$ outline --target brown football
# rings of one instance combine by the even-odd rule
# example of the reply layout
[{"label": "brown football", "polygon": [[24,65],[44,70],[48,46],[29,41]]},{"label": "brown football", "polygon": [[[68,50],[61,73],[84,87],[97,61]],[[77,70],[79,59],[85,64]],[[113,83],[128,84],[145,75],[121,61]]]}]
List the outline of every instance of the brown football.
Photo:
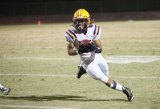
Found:
[{"label": "brown football", "polygon": [[91,40],[82,40],[81,43],[82,45],[86,46],[91,43]]}]

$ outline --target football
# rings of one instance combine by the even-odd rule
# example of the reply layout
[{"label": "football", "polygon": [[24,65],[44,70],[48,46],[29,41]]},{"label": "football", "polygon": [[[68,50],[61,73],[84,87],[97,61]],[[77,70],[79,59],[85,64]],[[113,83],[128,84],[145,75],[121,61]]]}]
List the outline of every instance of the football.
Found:
[{"label": "football", "polygon": [[86,46],[91,43],[91,40],[83,40],[79,43],[82,45]]}]

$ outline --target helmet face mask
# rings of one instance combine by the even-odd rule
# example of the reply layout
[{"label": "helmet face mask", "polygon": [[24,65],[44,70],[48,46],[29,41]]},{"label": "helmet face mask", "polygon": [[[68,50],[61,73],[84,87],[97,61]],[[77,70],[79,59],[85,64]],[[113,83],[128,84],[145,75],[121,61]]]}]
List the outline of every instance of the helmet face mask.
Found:
[{"label": "helmet face mask", "polygon": [[73,25],[78,32],[81,33],[85,33],[87,30],[88,25],[89,27],[90,21],[90,14],[84,9],[79,9],[74,13],[73,20]]},{"label": "helmet face mask", "polygon": [[73,25],[78,32],[81,33],[85,33],[87,29],[88,25],[88,20],[86,19],[78,19],[73,21]]}]

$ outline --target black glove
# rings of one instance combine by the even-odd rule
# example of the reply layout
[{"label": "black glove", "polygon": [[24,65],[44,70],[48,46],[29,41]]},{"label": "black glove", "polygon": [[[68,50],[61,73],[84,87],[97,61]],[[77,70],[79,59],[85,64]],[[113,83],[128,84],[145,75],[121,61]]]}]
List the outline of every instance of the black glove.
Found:
[{"label": "black glove", "polygon": [[102,49],[97,47],[95,51],[95,53],[101,53],[102,51]]},{"label": "black glove", "polygon": [[89,44],[85,46],[83,44],[79,45],[78,53],[80,54],[94,51],[96,50],[96,46],[92,43]]},{"label": "black glove", "polygon": [[84,52],[84,46],[83,45],[79,45],[78,49],[78,53],[81,54]]},{"label": "black glove", "polygon": [[96,49],[96,45],[92,43],[88,44],[87,48],[88,48],[90,52],[93,51],[97,50]]}]

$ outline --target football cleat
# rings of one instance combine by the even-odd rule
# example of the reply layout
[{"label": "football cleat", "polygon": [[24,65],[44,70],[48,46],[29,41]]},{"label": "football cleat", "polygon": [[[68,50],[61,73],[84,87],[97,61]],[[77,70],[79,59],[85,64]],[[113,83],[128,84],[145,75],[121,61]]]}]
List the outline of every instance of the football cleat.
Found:
[{"label": "football cleat", "polygon": [[125,94],[126,94],[128,101],[132,101],[134,98],[133,92],[130,88],[124,87],[123,92]]},{"label": "football cleat", "polygon": [[1,90],[4,95],[8,95],[9,94],[11,89],[9,88],[3,87]]},{"label": "football cleat", "polygon": [[78,70],[77,77],[79,79],[80,79],[82,75],[87,73],[85,69],[81,66],[78,66],[79,72]]}]

